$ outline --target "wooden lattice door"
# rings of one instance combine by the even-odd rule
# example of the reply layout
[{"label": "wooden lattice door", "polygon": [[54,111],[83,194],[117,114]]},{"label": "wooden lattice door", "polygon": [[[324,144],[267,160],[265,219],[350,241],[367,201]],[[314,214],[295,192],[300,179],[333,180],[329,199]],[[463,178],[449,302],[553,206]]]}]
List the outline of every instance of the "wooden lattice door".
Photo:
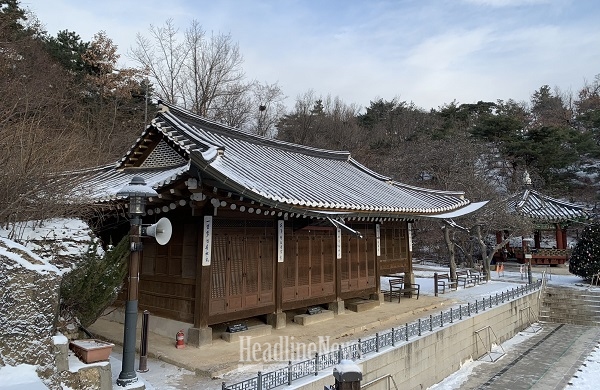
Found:
[{"label": "wooden lattice door", "polygon": [[301,232],[299,233],[286,235],[285,249],[286,253],[284,263],[283,302],[297,301],[335,294],[335,236],[328,233]]},{"label": "wooden lattice door", "polygon": [[375,264],[376,258],[375,249],[375,235],[369,230],[360,230],[364,238],[360,238],[353,235],[342,235],[342,242],[341,277],[341,286],[342,292],[346,292],[366,289],[376,287],[375,282]]},{"label": "wooden lattice door", "polygon": [[249,234],[245,235],[233,234],[214,234],[213,239],[213,246],[210,315],[226,313],[255,308],[272,304],[274,300],[274,260],[273,256],[274,246],[273,236],[262,236]]}]

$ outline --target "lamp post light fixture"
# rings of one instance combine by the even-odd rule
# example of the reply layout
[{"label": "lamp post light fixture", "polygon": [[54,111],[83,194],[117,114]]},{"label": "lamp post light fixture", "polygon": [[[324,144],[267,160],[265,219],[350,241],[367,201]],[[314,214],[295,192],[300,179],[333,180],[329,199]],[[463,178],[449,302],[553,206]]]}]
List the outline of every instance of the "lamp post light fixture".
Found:
[{"label": "lamp post light fixture", "polygon": [[130,251],[127,296],[125,311],[123,349],[122,369],[117,380],[117,385],[124,387],[136,382],[138,380],[134,366],[135,362],[136,342],[136,334],[138,307],[139,262],[139,253],[142,249],[141,242],[141,218],[145,211],[146,198],[158,195],[156,191],[146,184],[143,178],[139,176],[134,176],[129,184],[125,185],[122,189],[117,192],[117,196],[129,198],[130,229]]},{"label": "lamp post light fixture", "polygon": [[530,238],[523,238],[522,243],[523,250],[524,254],[524,256],[527,260],[527,269],[528,283],[531,284],[533,283],[532,272],[531,263],[532,259],[531,246],[534,241],[534,239]]}]

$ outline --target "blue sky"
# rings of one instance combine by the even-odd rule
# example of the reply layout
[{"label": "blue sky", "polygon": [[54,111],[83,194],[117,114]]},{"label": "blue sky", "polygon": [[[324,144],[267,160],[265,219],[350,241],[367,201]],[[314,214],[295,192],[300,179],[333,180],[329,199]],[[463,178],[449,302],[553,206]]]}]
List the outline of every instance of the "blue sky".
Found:
[{"label": "blue sky", "polygon": [[22,0],[21,4],[34,12],[52,35],[61,30],[76,31],[86,42],[102,29],[118,45],[123,65],[134,65],[126,54],[135,42],[136,33],[148,36],[149,25],[161,26],[170,18],[183,32],[194,18],[209,32],[229,33],[239,46],[245,60],[243,66],[248,78],[279,85],[287,97],[286,104],[291,108],[297,96],[311,89],[319,95],[339,96],[344,102],[368,107],[370,101],[380,98],[390,100],[396,97],[426,109],[435,108],[455,100],[460,103],[514,99],[527,102],[532,93],[545,84],[575,93],[600,72],[600,2],[596,0],[358,0],[196,0],[146,1],[128,0]]}]

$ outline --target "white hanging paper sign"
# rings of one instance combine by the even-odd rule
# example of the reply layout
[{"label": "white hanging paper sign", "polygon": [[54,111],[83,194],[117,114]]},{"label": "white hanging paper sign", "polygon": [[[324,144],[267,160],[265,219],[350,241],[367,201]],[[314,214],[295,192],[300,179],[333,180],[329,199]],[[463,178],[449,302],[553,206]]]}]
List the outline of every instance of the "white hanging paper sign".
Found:
[{"label": "white hanging paper sign", "polygon": [[408,248],[409,252],[412,252],[412,236],[411,223],[408,223]]},{"label": "white hanging paper sign", "polygon": [[381,239],[380,232],[380,224],[376,224],[375,226],[376,232],[376,248],[377,256],[381,256],[381,242],[380,237]]},{"label": "white hanging paper sign", "polygon": [[202,262],[202,266],[210,266],[211,262],[212,238],[212,228],[213,216],[205,216],[203,226],[203,243]]},{"label": "white hanging paper sign", "polygon": [[278,220],[278,262],[283,263],[284,261],[284,220]]},{"label": "white hanging paper sign", "polygon": [[337,228],[336,234],[337,252],[337,259],[341,259],[342,257],[342,238],[341,229],[339,228]]}]

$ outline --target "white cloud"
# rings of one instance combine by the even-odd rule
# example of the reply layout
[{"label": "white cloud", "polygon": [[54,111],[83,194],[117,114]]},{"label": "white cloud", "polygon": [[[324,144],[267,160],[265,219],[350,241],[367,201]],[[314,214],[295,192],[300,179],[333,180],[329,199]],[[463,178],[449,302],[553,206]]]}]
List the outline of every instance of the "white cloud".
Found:
[{"label": "white cloud", "polygon": [[257,0],[252,2],[175,0],[167,4],[154,0],[144,2],[109,0],[102,3],[78,0],[34,1],[28,4],[40,17],[52,35],[63,28],[75,31],[88,41],[97,31],[104,30],[119,47],[124,62],[126,52],[134,43],[137,32],[147,35],[150,24],[161,25],[170,17],[183,31],[195,17],[207,31],[230,33],[234,41],[238,41],[245,60],[244,67],[248,78],[271,83],[277,82],[288,97],[288,106],[293,106],[294,98],[312,88],[319,94],[338,96],[346,102],[366,106],[377,97],[391,99],[397,96],[428,109],[456,100],[463,102],[503,99],[527,100],[534,91],[545,84],[575,90],[583,85],[583,79],[592,79],[599,71],[597,65],[600,61],[600,28],[597,22],[600,11],[600,5],[586,2],[527,0],[487,0],[395,2],[299,1],[274,2]]},{"label": "white cloud", "polygon": [[553,0],[462,0],[468,3],[478,5],[482,5],[496,7],[509,7],[522,6],[533,5],[548,4]]}]

